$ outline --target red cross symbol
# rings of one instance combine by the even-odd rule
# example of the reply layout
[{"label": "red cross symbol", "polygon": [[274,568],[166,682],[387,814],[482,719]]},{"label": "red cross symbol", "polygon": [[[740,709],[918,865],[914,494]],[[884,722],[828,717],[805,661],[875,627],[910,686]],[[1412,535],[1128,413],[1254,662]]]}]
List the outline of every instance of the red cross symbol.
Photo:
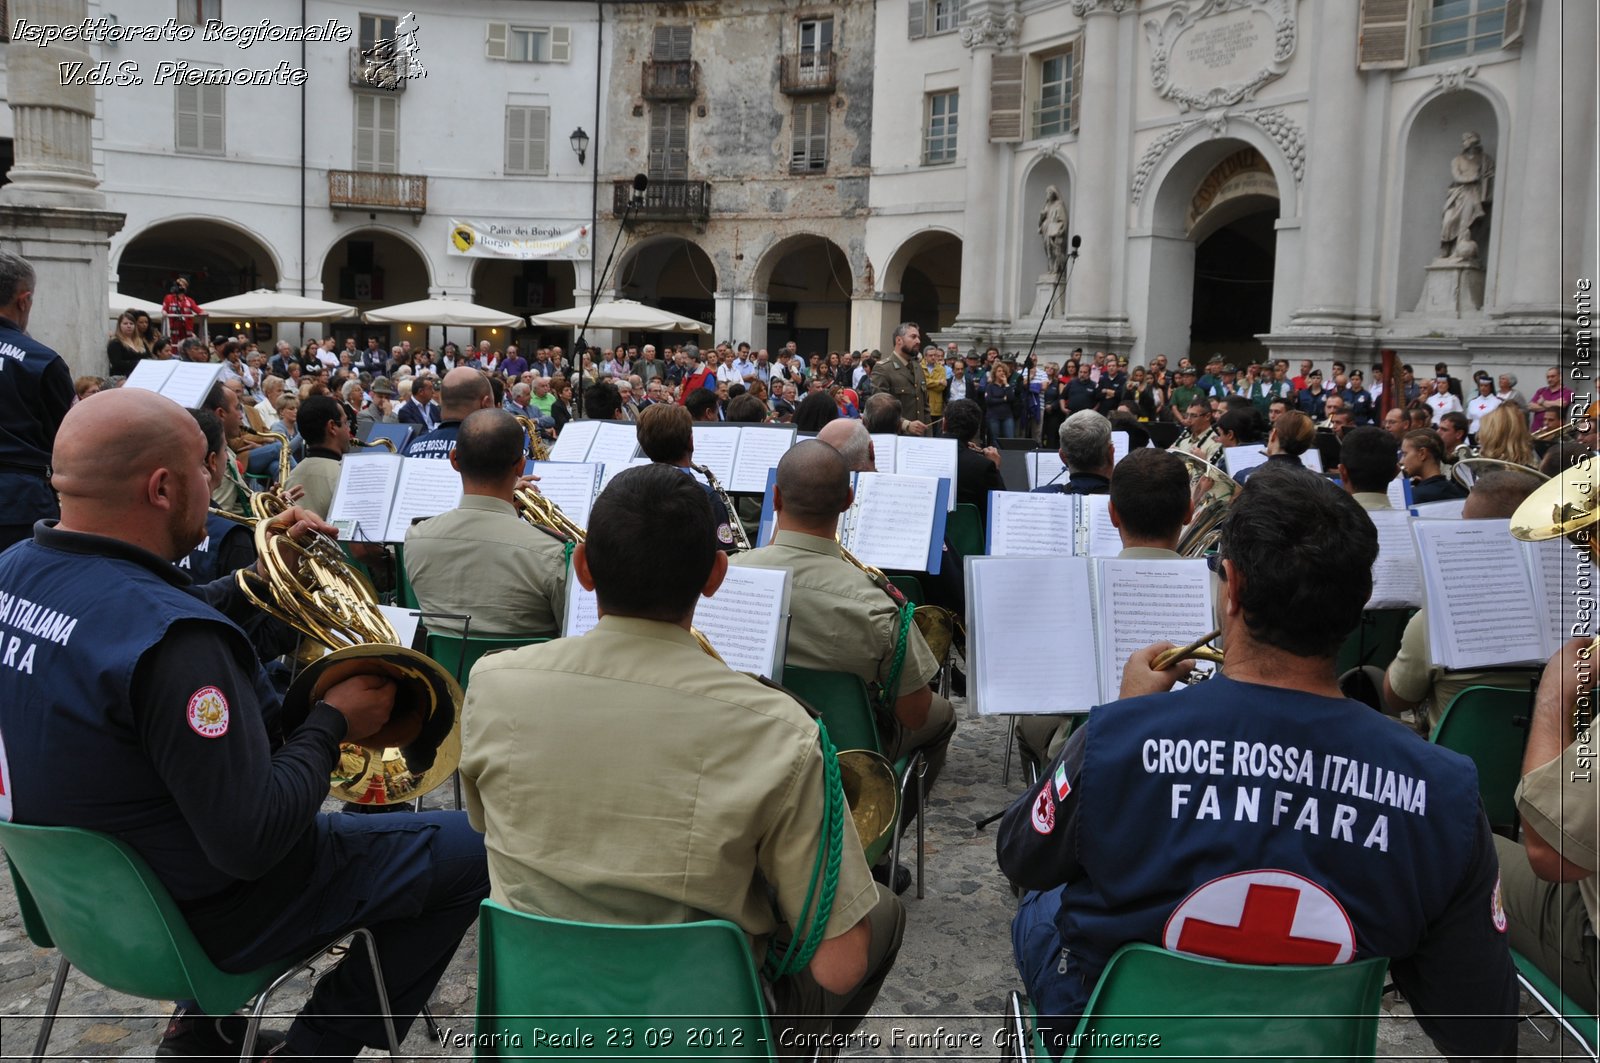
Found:
[{"label": "red cross symbol", "polygon": [[1292,887],[1252,883],[1248,887],[1239,924],[1231,926],[1191,917],[1184,922],[1177,944],[1178,951],[1240,963],[1261,964],[1303,964],[1324,965],[1336,962],[1342,946],[1337,942],[1294,936],[1292,928],[1301,893]]}]

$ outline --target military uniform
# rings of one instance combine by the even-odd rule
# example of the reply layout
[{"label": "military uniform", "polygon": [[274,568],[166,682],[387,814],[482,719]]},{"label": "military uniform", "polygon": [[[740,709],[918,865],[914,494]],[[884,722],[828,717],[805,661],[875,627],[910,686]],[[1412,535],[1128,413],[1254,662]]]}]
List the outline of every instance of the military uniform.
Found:
[{"label": "military uniform", "polygon": [[[564,543],[519,519],[513,506],[499,498],[464,494],[457,508],[410,527],[405,538],[405,564],[411,584],[424,613],[470,614],[472,635],[523,635],[550,638],[560,635],[567,570]],[[461,635],[464,626],[461,621],[427,618],[429,630]]]},{"label": "military uniform", "polygon": [[[837,541],[790,531],[778,531],[771,545],[732,556],[731,565],[787,569],[792,573],[790,623],[785,661],[789,665],[827,671],[842,671],[857,675],[874,691],[886,680],[896,645],[899,623],[895,603],[860,570],[842,559]],[[954,708],[947,699],[934,693],[926,724],[914,731],[879,718],[879,728],[885,754],[893,761],[916,750],[923,750],[929,763],[927,781],[930,788],[943,764],[946,748],[955,728]],[[908,631],[906,652],[894,699],[925,686],[937,675],[940,666],[915,624]]]},{"label": "military uniform", "polygon": [[[563,919],[607,923],[669,924],[711,918],[731,920],[752,937],[758,962],[770,940],[800,919],[817,854],[824,803],[824,779],[818,728],[791,696],[710,660],[687,631],[673,623],[608,615],[584,636],[492,654],[473,667],[463,718],[462,778],[470,820],[487,836],[492,899],[510,907]],[[773,1024],[847,1033],[871,1004],[898,948],[904,915],[896,898],[873,883],[848,815],[837,891],[825,934],[831,939],[870,917],[872,932],[867,978],[851,1000],[824,1000],[806,972],[774,985],[779,1014],[818,1010],[809,1022],[776,1019]],[[598,736],[624,734],[630,741],[597,741]]]},{"label": "military uniform", "polygon": [[925,378],[920,359],[906,360],[899,353],[891,352],[873,370],[873,392],[888,392],[900,401],[902,408],[901,415],[904,419],[925,422],[929,419],[928,397]]},{"label": "military uniform", "polygon": [[[340,476],[342,457],[336,452],[318,447],[308,448],[306,457],[292,470],[287,479],[288,487],[302,486],[305,493],[297,504],[312,511],[320,517],[327,518]],[[381,535],[382,529],[362,529],[364,536],[371,541]]]},{"label": "military uniform", "polygon": [[1427,608],[1422,608],[1407,621],[1398,653],[1388,667],[1387,676],[1394,693],[1405,700],[1425,703],[1427,730],[1432,731],[1455,696],[1469,687],[1477,685],[1527,689],[1528,670],[1447,670],[1431,663],[1427,622]]},{"label": "military uniform", "polygon": [[247,515],[248,511],[245,503],[252,491],[240,472],[235,454],[230,448],[225,447],[219,458],[223,475],[219,483],[212,491],[212,507],[239,515]]},{"label": "military uniform", "polygon": [[1393,506],[1386,493],[1374,492],[1353,492],[1353,498],[1364,511],[1383,511],[1392,510]]}]

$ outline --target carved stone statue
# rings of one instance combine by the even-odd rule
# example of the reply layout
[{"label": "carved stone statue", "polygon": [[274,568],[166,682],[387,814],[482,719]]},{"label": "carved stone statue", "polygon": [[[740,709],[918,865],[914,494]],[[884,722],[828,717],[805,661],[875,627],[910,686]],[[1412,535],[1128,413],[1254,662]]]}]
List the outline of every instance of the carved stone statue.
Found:
[{"label": "carved stone statue", "polygon": [[1039,216],[1038,230],[1044,245],[1049,273],[1055,274],[1063,270],[1066,260],[1067,212],[1056,186],[1047,187],[1044,205]]},{"label": "carved stone statue", "polygon": [[1467,132],[1462,139],[1462,150],[1451,162],[1452,182],[1447,193],[1442,214],[1441,237],[1441,258],[1454,262],[1477,265],[1479,258],[1479,242],[1474,233],[1475,228],[1482,233],[1481,223],[1487,217],[1493,194],[1494,158],[1482,149],[1480,136],[1475,132]]}]

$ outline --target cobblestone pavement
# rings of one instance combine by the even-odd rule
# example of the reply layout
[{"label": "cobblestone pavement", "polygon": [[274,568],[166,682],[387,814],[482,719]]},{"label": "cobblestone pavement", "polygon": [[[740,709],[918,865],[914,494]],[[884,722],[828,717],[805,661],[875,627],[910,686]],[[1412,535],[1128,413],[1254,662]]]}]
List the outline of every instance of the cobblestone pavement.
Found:
[{"label": "cobblestone pavement", "polygon": [[[931,796],[926,839],[926,897],[905,894],[908,916],[903,950],[862,1033],[863,1047],[844,1053],[853,1058],[994,1059],[993,1037],[1008,991],[1020,987],[1010,959],[1009,922],[1016,903],[994,865],[993,828],[975,832],[974,822],[1004,807],[1022,787],[1016,776],[1008,789],[1000,784],[1006,731],[1002,720],[973,718],[958,700],[962,721],[937,792]],[[51,1044],[51,1057],[82,1060],[150,1058],[170,1007],[109,992],[75,973],[70,979]],[[0,876],[0,1058],[27,1058],[39,1026],[36,1017],[45,1006],[56,961],[53,953],[34,947],[23,934],[9,876]],[[476,979],[476,938],[469,934],[440,985],[432,1009],[451,1034],[471,1031]],[[1378,1050],[1384,1059],[1434,1059],[1435,1051],[1404,1005],[1386,996]],[[412,1059],[466,1059],[468,1048],[432,1042],[419,1022],[403,1046]],[[1571,1041],[1547,1043],[1529,1023],[1521,1027],[1520,1046],[1523,1059],[1548,1059],[1577,1054]],[[304,982],[274,999],[272,1027],[282,1029],[304,995]],[[429,798],[441,807],[450,800],[448,786]],[[1552,1024],[1540,1017],[1538,1026],[1548,1032]],[[1525,998],[1524,1013],[1535,1011]]]}]

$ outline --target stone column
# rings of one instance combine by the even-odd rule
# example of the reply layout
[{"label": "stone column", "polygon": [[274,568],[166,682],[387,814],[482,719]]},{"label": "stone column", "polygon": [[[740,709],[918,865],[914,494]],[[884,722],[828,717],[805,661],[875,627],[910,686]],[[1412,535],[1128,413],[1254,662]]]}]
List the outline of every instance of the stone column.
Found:
[{"label": "stone column", "polygon": [[[108,212],[93,168],[91,127],[95,109],[94,87],[61,85],[58,63],[93,62],[81,45],[56,42],[45,48],[13,41],[7,49],[7,97],[13,113],[15,161],[6,187],[0,190],[0,241],[32,262],[38,277],[29,333],[61,354],[74,374],[105,374],[104,341],[109,329],[109,237],[122,228],[126,215]],[[80,24],[86,16],[86,0],[12,0],[6,16],[36,24]]]},{"label": "stone column", "polygon": [[753,351],[767,345],[767,298],[766,293],[718,291],[713,293],[715,311],[713,340],[728,339],[733,342],[745,341],[750,343]]},{"label": "stone column", "polygon": [[897,293],[875,292],[854,297],[851,301],[850,345],[852,349],[886,351],[891,349],[893,329],[900,323],[903,294]]},{"label": "stone column", "polygon": [[992,1],[970,5],[967,24],[961,30],[962,42],[972,51],[966,81],[960,90],[958,140],[965,176],[965,203],[959,312],[949,333],[985,340],[999,332],[1009,317],[1001,308],[1001,281],[1007,270],[1001,259],[1009,197],[1000,191],[1007,187],[1009,145],[990,143],[988,130],[991,105],[992,62],[996,52],[1012,43],[1020,27],[1019,17],[1008,11],[1010,4]]}]

